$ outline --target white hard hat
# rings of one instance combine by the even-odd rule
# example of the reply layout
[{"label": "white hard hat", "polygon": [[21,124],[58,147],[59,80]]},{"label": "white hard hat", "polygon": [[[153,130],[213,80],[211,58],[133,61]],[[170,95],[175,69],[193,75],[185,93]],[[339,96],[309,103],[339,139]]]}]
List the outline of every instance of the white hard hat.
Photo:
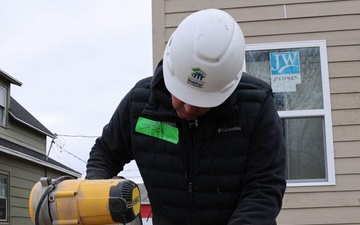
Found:
[{"label": "white hard hat", "polygon": [[245,43],[243,33],[235,20],[227,13],[221,10],[215,9],[207,9],[193,13],[182,21],[170,38],[165,48],[163,60],[163,71],[165,84],[170,93],[180,100],[191,105],[201,107],[214,107],[219,105],[227,99],[235,89],[241,79],[243,62],[245,53]]}]

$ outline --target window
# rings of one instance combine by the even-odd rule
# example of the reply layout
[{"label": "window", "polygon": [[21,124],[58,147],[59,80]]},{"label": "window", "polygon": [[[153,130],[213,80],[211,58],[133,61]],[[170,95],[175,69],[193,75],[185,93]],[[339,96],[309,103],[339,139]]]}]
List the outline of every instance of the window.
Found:
[{"label": "window", "polygon": [[6,89],[4,87],[0,86],[0,125],[5,125],[6,106],[6,98],[7,100],[6,93]]},{"label": "window", "polygon": [[282,120],[287,151],[287,180],[289,186],[328,185],[335,184],[334,158],[332,132],[330,97],[326,45],[326,41],[308,41],[304,42],[297,42],[247,45],[245,59],[245,68],[247,72],[264,80],[270,84],[274,92],[275,102],[279,115]]},{"label": "window", "polygon": [[8,205],[7,207],[8,191],[8,176],[7,176],[0,174],[0,222],[7,221]]}]

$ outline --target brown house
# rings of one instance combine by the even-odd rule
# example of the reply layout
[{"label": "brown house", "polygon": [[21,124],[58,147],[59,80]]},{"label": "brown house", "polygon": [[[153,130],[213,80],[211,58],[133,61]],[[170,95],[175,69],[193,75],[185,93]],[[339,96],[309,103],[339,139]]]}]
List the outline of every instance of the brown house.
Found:
[{"label": "brown house", "polygon": [[0,224],[15,225],[34,225],[30,218],[28,205],[30,192],[35,183],[39,181],[40,177],[47,176],[54,178],[64,175],[69,175],[75,178],[81,177],[80,173],[69,168],[46,156],[46,143],[47,137],[54,138],[56,137],[34,117],[14,99],[10,95],[11,84],[20,86],[23,84],[0,69]]},{"label": "brown house", "polygon": [[153,36],[153,61],[155,66],[161,58],[167,41],[179,23],[192,12],[207,8],[217,8],[225,10],[235,18],[242,29],[247,43],[244,71],[259,77],[270,83],[275,93],[276,105],[283,122],[288,155],[288,169],[287,174],[288,186],[284,200],[283,208],[278,218],[278,224],[360,224],[360,81],[360,1],[356,0],[339,1],[329,0],[268,0],[248,1],[230,0],[226,1],[206,0],[157,0],[152,2]]}]

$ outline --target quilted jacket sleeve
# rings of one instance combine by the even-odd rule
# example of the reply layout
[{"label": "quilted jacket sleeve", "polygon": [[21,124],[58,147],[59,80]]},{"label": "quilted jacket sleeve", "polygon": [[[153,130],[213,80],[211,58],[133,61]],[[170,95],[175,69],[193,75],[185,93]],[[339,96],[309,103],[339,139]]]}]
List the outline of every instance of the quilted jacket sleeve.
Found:
[{"label": "quilted jacket sleeve", "polygon": [[124,165],[132,160],[130,136],[130,112],[129,108],[131,92],[129,92],[122,100],[112,116],[108,124],[104,126],[101,137],[97,138],[94,145],[91,150],[89,159],[87,163],[86,179],[107,179],[117,175],[122,170]]},{"label": "quilted jacket sleeve", "polygon": [[228,225],[243,224],[276,224],[276,218],[280,211],[282,204],[282,200],[286,187],[285,171],[286,163],[286,154],[283,136],[281,121],[277,113],[272,95],[269,95],[264,104],[257,120],[251,136],[251,144],[249,154],[247,160],[247,168],[243,184],[243,189],[237,207],[229,221]]}]

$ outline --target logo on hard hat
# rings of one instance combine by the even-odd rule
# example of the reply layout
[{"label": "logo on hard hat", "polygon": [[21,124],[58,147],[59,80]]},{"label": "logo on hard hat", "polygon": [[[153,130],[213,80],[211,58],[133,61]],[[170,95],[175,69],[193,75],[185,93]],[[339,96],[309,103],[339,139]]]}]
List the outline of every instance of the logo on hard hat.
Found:
[{"label": "logo on hard hat", "polygon": [[206,82],[203,81],[206,76],[206,74],[199,68],[194,68],[193,67],[192,72],[188,78],[187,83],[191,85],[199,88],[203,88],[203,86]]}]

